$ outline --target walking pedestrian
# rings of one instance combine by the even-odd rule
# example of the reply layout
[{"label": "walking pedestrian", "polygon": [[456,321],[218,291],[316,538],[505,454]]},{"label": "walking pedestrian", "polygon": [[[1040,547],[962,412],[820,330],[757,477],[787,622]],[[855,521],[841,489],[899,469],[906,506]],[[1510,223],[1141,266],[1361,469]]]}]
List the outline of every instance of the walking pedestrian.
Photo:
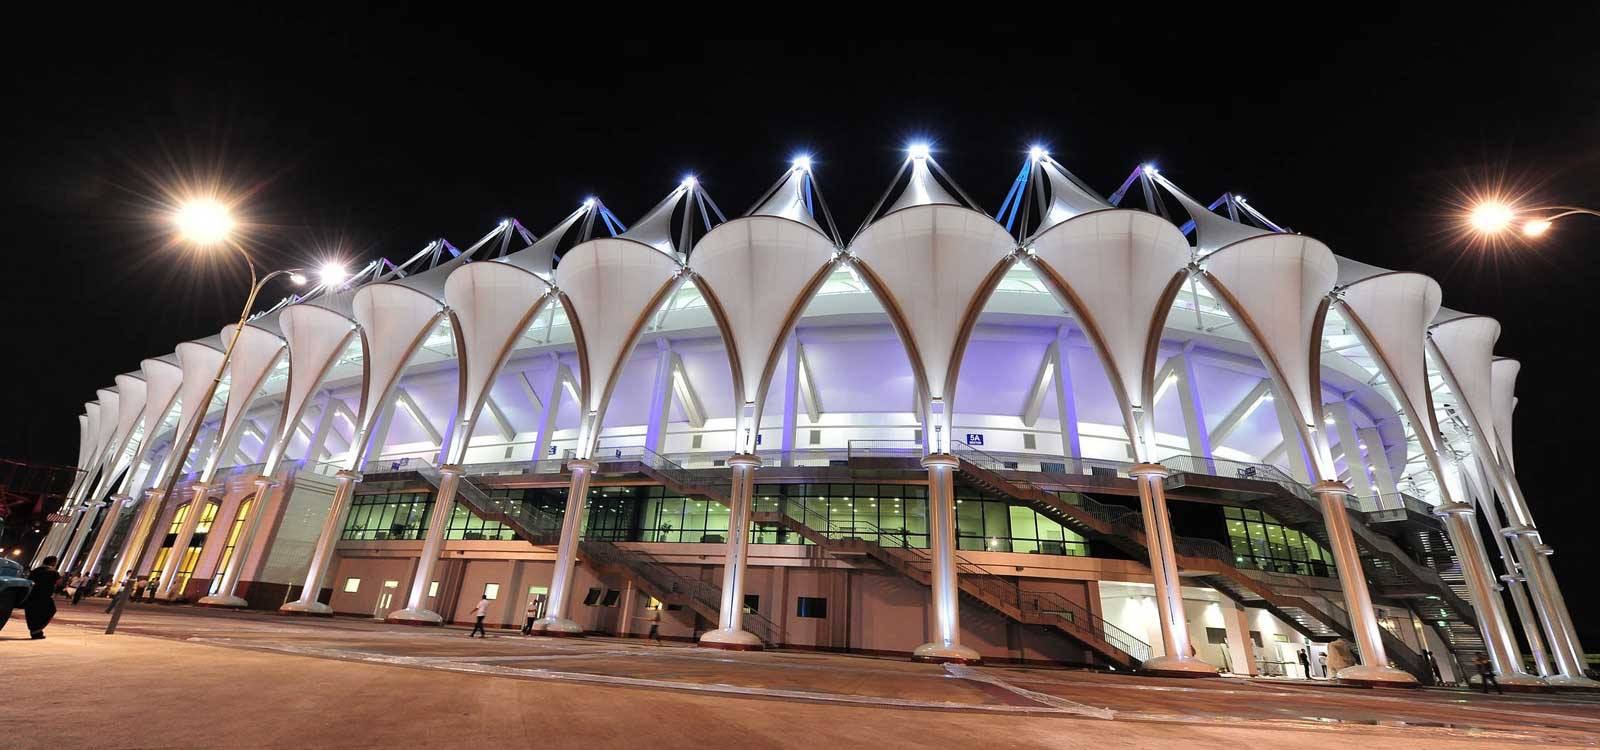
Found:
[{"label": "walking pedestrian", "polygon": [[1308,653],[1305,649],[1298,650],[1298,660],[1303,670],[1306,679],[1311,679],[1310,660]]},{"label": "walking pedestrian", "polygon": [[56,610],[53,593],[62,576],[55,568],[58,559],[55,555],[44,558],[41,565],[29,574],[34,586],[28,598],[24,603],[25,617],[31,638],[36,640],[45,638],[44,630],[55,614]]},{"label": "walking pedestrian", "polygon": [[477,634],[480,637],[487,638],[484,626],[484,622],[491,601],[485,596],[480,599],[473,611],[475,622],[473,629],[469,634],[469,638]]},{"label": "walking pedestrian", "polygon": [[1430,668],[1431,674],[1436,684],[1442,685],[1444,682],[1438,663],[1433,654],[1430,650],[1424,649],[1422,653]]},{"label": "walking pedestrian", "polygon": [[1503,690],[1499,684],[1492,664],[1486,654],[1480,652],[1474,659],[1474,664],[1480,677],[1482,692],[1487,695],[1489,686],[1492,682],[1497,693],[1504,694]]},{"label": "walking pedestrian", "polygon": [[525,636],[531,635],[532,631],[533,625],[538,616],[538,598],[530,597],[525,610],[525,622],[521,632]]},{"label": "walking pedestrian", "polygon": [[147,578],[142,577],[136,579],[130,601],[137,602],[142,598],[146,589],[150,582]]},{"label": "walking pedestrian", "polygon": [[92,581],[88,575],[80,575],[77,579],[75,590],[72,597],[71,602],[75,607],[88,592],[92,586]]}]

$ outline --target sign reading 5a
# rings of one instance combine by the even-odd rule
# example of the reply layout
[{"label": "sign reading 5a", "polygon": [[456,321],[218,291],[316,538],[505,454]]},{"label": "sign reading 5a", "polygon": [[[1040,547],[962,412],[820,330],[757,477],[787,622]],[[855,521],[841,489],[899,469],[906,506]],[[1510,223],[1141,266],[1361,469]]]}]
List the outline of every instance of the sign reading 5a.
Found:
[{"label": "sign reading 5a", "polygon": [[981,433],[967,433],[965,436],[965,442],[970,446],[980,446],[984,445],[984,435]]}]

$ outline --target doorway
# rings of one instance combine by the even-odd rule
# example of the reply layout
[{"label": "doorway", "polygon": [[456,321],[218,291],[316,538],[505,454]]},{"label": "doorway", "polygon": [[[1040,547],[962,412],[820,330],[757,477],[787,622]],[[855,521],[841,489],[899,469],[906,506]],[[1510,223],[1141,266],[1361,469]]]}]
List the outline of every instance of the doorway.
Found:
[{"label": "doorway", "polygon": [[373,613],[374,619],[381,621],[386,619],[387,615],[394,609],[394,602],[399,584],[398,580],[385,580],[379,591],[376,605]]}]

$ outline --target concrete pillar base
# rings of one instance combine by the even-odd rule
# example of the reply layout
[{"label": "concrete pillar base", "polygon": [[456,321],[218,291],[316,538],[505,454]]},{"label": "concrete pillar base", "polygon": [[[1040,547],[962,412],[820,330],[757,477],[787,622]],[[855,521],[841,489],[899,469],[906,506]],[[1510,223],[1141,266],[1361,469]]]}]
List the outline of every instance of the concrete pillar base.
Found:
[{"label": "concrete pillar base", "polygon": [[397,624],[424,626],[438,626],[444,624],[441,616],[431,610],[406,608],[389,613],[385,619],[386,622]]},{"label": "concrete pillar base", "polygon": [[533,634],[555,637],[583,637],[584,632],[581,626],[570,620],[559,617],[546,617],[534,622],[531,629]]},{"label": "concrete pillar base", "polygon": [[1569,677],[1561,675],[1552,675],[1545,678],[1545,682],[1549,687],[1564,691],[1574,690],[1581,691],[1600,691],[1600,682],[1584,677]]},{"label": "concrete pillar base", "polygon": [[1144,661],[1139,669],[1139,673],[1152,676],[1192,678],[1219,676],[1218,668],[1208,663],[1191,657],[1175,657],[1161,656]]},{"label": "concrete pillar base", "polygon": [[744,630],[728,630],[720,629],[707,632],[700,637],[698,645],[704,647],[738,651],[758,651],[763,649],[764,645],[758,637]]},{"label": "concrete pillar base", "polygon": [[928,663],[951,663],[973,665],[978,665],[982,663],[981,655],[977,651],[959,644],[926,643],[916,648],[912,656],[913,661]]},{"label": "concrete pillar base", "polygon": [[248,602],[240,597],[234,596],[224,596],[213,595],[204,597],[196,603],[201,606],[223,608],[244,608],[248,606]]},{"label": "concrete pillar base", "polygon": [[1503,690],[1507,692],[1528,693],[1538,693],[1551,692],[1551,688],[1543,679],[1525,674],[1518,673],[1498,676],[1497,681]]},{"label": "concrete pillar base", "polygon": [[279,613],[298,615],[321,616],[331,617],[334,611],[327,605],[320,602],[302,602],[298,600],[281,605]]},{"label": "concrete pillar base", "polygon": [[1354,665],[1340,670],[1335,676],[1340,684],[1362,687],[1416,688],[1420,686],[1415,677],[1407,672],[1387,666]]}]

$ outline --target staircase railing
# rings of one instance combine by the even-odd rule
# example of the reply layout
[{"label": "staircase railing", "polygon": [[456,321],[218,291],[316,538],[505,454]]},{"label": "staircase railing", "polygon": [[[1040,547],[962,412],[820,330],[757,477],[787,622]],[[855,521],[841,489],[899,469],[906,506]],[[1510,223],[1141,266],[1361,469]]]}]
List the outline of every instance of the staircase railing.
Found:
[{"label": "staircase railing", "polygon": [[[467,477],[462,476],[457,484],[457,501],[465,503],[481,517],[498,520],[510,526],[526,541],[533,544],[558,544],[562,522],[561,517],[543,511],[517,498],[498,498],[489,496]],[[405,468],[412,470],[437,489],[442,479],[438,469],[427,461],[411,461]]]},{"label": "staircase railing", "polygon": [[[587,540],[581,544],[584,552],[599,563],[624,567],[642,578],[665,595],[680,595],[696,600],[706,612],[720,613],[722,590],[714,584],[680,574],[649,553],[641,550],[624,550],[611,542]],[[782,630],[771,620],[758,612],[746,608],[744,615],[744,627],[764,642],[775,645],[782,643]]]},{"label": "staircase railing", "polygon": [[[1070,624],[1069,630],[1085,630],[1141,662],[1148,659],[1151,652],[1148,644],[1129,634],[1082,605],[1051,592],[1023,590],[1020,586],[955,553],[954,558],[962,581],[986,592],[997,601],[1016,607],[1019,613],[1031,613],[1040,617],[1057,617]],[[905,530],[884,530],[867,521],[852,519],[851,528],[845,529],[829,522],[826,515],[811,507],[804,497],[790,497],[780,504],[785,514],[834,539],[858,538],[864,533],[877,539],[877,546],[889,550],[903,550],[916,564],[931,567],[933,562],[927,551],[911,544],[911,533]]]},{"label": "staircase railing", "polygon": [[596,452],[596,462],[623,461],[636,461],[673,483],[724,504],[728,503],[731,490],[731,476],[726,472],[692,470],[644,446],[603,447]]}]

